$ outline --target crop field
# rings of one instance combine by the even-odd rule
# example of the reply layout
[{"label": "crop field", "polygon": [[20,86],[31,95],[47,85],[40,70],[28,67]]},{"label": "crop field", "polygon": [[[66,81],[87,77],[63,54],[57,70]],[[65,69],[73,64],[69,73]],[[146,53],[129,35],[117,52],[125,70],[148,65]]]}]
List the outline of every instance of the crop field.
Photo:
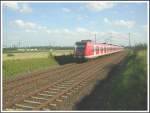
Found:
[{"label": "crop field", "polygon": [[56,51],[48,52],[33,52],[17,53],[8,53],[3,54],[3,75],[4,77],[8,77],[18,75],[24,73],[32,72],[32,71],[36,70],[40,70],[51,67],[51,66],[55,66],[58,65],[58,64],[54,58],[52,57],[55,56],[71,54],[72,52],[72,50],[54,50]]},{"label": "crop field", "polygon": [[[72,54],[73,52],[73,50],[55,50],[53,51],[41,52],[31,52],[17,53],[4,53],[3,56],[3,61],[8,60],[24,59],[39,58],[47,58],[48,57],[50,52],[52,52],[50,53],[54,56],[65,55]],[[11,54],[11,56],[8,55]]]}]

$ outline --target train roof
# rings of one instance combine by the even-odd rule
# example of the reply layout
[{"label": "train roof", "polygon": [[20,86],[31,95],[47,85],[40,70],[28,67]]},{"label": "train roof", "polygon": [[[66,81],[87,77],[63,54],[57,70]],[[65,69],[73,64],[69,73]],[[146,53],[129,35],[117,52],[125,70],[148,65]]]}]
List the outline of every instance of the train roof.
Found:
[{"label": "train roof", "polygon": [[90,40],[82,40],[75,43],[78,44],[84,44],[88,42],[95,44],[102,44],[115,46],[124,47],[119,45],[107,43],[106,42],[100,43],[95,43],[94,41]]}]

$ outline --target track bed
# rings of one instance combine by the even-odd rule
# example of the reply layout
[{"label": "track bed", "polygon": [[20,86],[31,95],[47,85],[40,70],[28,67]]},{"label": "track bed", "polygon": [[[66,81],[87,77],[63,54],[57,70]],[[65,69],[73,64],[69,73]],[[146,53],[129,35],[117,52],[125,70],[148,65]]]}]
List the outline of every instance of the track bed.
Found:
[{"label": "track bed", "polygon": [[96,59],[88,62],[82,63],[74,63],[54,68],[41,72],[33,73],[25,76],[19,77],[14,78],[16,79],[11,79],[3,81],[3,109],[8,110],[53,110],[57,110],[66,109],[60,107],[67,103],[66,102],[71,101],[68,99],[74,95],[78,94],[92,83],[92,81],[96,81],[98,79],[103,78],[103,73],[111,67],[111,66],[116,64],[120,62],[125,57],[126,53],[124,52],[120,52],[118,53],[112,54],[112,55]]}]

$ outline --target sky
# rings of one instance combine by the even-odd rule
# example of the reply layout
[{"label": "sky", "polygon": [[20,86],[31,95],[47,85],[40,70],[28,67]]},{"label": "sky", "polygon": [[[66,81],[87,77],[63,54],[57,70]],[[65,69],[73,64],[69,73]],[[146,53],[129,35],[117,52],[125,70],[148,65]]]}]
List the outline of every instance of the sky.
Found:
[{"label": "sky", "polygon": [[96,42],[105,42],[113,44],[117,44],[126,46],[129,45],[129,34],[130,32],[131,45],[134,45],[138,43],[147,43],[147,38],[148,26],[147,19],[148,15],[147,4],[146,2],[106,2],[102,1],[96,2],[12,2],[3,2],[2,7],[2,24],[3,34],[2,38],[4,47],[10,47],[15,45],[23,47],[24,46],[45,46],[49,45],[54,46],[74,46],[76,41],[85,40],[89,40],[89,39],[94,41],[96,35]]}]

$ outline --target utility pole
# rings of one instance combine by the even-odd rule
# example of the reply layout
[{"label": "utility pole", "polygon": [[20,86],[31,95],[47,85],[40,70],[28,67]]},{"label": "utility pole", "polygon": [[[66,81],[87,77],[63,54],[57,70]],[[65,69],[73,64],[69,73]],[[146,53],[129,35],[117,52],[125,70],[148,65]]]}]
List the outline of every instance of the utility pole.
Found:
[{"label": "utility pole", "polygon": [[95,44],[96,42],[96,33],[95,35]]},{"label": "utility pole", "polygon": [[110,33],[110,36],[109,43],[111,43],[112,35],[112,33]]},{"label": "utility pole", "polygon": [[131,42],[130,35],[130,31],[129,33],[129,46],[131,49]]}]

